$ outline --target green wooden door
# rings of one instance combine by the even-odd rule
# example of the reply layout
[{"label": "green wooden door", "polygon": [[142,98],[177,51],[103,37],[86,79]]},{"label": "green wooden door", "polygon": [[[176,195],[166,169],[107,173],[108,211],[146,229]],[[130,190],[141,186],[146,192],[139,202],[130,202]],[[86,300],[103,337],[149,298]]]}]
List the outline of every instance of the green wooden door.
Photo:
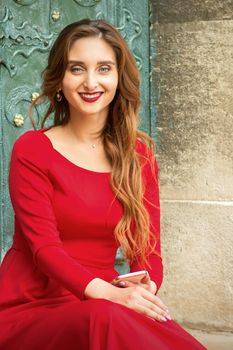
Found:
[{"label": "green wooden door", "polygon": [[[42,70],[45,66],[48,52],[57,34],[65,25],[83,18],[102,18],[107,20],[117,27],[126,39],[136,58],[142,76],[142,100],[143,106],[141,114],[142,118],[141,129],[151,133],[150,96],[150,67],[149,0],[27,0],[0,0],[0,126],[0,192],[1,196],[0,217],[0,234],[1,260],[11,243],[13,231],[13,213],[9,199],[8,186],[8,173],[10,153],[15,139],[32,127],[28,115],[28,108],[34,96],[39,93],[41,84],[40,75]],[[46,106],[40,105],[35,112],[36,121],[38,129]]]}]

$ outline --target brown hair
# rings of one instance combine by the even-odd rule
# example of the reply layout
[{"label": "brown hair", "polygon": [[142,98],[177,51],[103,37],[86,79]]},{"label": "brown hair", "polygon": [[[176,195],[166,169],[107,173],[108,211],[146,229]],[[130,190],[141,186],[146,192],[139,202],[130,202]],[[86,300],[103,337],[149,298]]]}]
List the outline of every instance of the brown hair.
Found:
[{"label": "brown hair", "polygon": [[50,114],[54,112],[54,125],[59,125],[67,123],[69,119],[69,107],[64,95],[61,102],[56,101],[56,93],[60,86],[67,68],[68,54],[74,42],[80,38],[94,36],[100,37],[112,47],[116,55],[118,70],[118,89],[109,109],[109,114],[102,135],[106,153],[112,166],[111,186],[116,196],[123,205],[124,213],[115,230],[115,235],[126,257],[130,261],[136,260],[145,265],[148,255],[154,247],[156,242],[150,231],[150,221],[148,212],[144,205],[143,195],[144,191],[141,170],[141,157],[136,150],[136,143],[138,138],[152,148],[153,142],[149,136],[138,130],[138,116],[140,105],[140,94],[139,90],[140,82],[138,69],[134,58],[121,35],[114,27],[102,20],[92,20],[87,19],[71,24],[64,28],[57,38],[50,52],[47,66],[43,73],[42,94],[33,102],[32,107],[42,98],[47,97],[50,103],[42,123],[42,128]]}]

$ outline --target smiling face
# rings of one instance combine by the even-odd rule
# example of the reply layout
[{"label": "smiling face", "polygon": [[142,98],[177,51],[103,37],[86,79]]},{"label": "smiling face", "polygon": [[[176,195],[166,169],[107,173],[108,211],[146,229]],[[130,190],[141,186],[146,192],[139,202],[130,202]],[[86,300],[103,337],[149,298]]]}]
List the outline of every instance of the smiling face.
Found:
[{"label": "smiling face", "polygon": [[69,51],[67,68],[61,86],[63,93],[69,104],[70,116],[71,118],[87,116],[95,116],[104,120],[106,120],[108,114],[109,106],[115,95],[118,83],[118,74],[116,56],[114,51],[108,43],[102,39],[97,37],[89,37],[76,40]]}]

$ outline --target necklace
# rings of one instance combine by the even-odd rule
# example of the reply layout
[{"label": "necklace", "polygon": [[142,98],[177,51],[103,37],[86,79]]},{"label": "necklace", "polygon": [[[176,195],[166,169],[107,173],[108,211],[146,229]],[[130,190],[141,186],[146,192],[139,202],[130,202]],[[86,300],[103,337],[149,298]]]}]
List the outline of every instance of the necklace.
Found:
[{"label": "necklace", "polygon": [[[91,143],[90,145],[90,142],[88,147],[91,147],[92,151],[93,149],[94,151],[101,142],[101,137],[98,137],[94,138],[98,141],[95,143]],[[76,142],[80,140],[77,140],[77,136],[75,136],[75,134],[71,126],[70,130],[71,132],[75,137],[77,141]],[[86,144],[87,146],[87,143]]]},{"label": "necklace", "polygon": [[99,140],[98,138],[96,143],[92,143],[91,146],[92,149],[94,150],[98,147],[100,146],[102,140],[101,139],[100,137]]}]

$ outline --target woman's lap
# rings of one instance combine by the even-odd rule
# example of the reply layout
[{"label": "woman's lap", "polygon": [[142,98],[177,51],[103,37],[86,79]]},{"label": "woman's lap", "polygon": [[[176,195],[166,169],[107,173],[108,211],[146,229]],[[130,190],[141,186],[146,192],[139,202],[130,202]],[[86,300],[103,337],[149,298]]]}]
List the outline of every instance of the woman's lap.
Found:
[{"label": "woman's lap", "polygon": [[90,299],[83,301],[73,301],[50,307],[49,305],[26,309],[21,312],[5,315],[0,322],[1,327],[0,344],[0,349],[15,350],[103,350],[121,350],[119,349],[135,350],[145,348],[148,350],[154,349],[165,350],[171,349],[188,350],[205,349],[200,345],[176,323],[172,321],[168,321],[164,323],[152,320],[129,309],[124,306],[102,299]]}]

